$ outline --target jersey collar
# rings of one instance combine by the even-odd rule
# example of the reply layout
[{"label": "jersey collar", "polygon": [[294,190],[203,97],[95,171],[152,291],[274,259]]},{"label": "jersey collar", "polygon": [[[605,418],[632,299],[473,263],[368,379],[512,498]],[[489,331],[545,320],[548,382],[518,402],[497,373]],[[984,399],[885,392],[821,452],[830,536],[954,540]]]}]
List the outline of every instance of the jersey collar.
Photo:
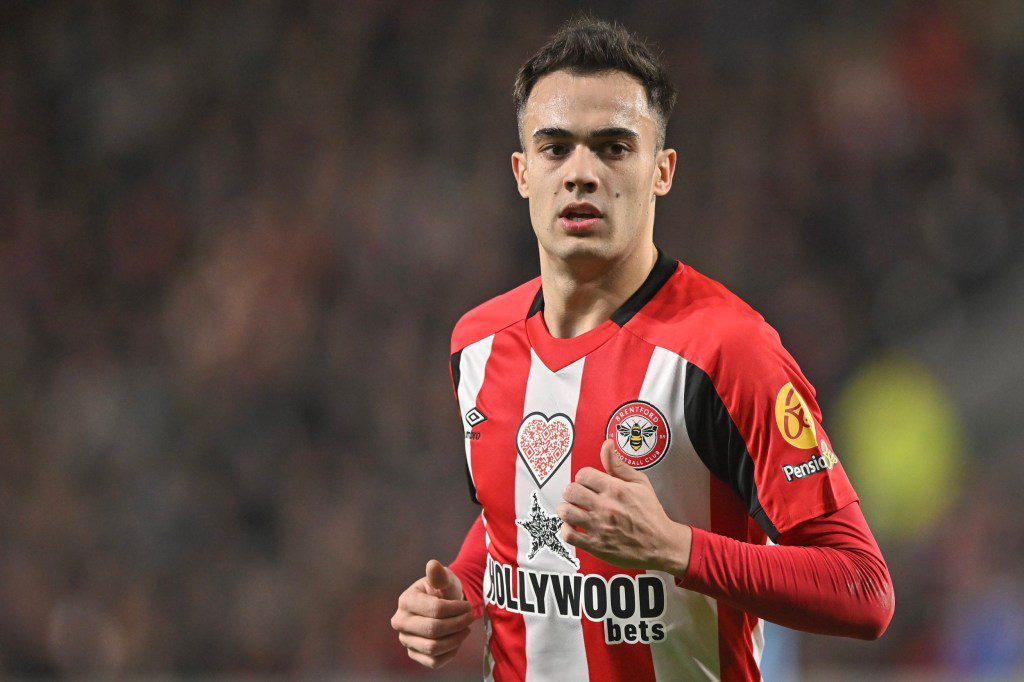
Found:
[{"label": "jersey collar", "polygon": [[595,328],[578,336],[564,339],[551,336],[541,313],[544,308],[542,287],[538,289],[527,315],[526,329],[531,345],[538,356],[549,369],[556,372],[595,350],[608,340],[640,310],[649,302],[675,272],[679,264],[676,260],[667,257],[657,248],[658,259],[642,285],[618,308],[612,313],[609,319]]}]

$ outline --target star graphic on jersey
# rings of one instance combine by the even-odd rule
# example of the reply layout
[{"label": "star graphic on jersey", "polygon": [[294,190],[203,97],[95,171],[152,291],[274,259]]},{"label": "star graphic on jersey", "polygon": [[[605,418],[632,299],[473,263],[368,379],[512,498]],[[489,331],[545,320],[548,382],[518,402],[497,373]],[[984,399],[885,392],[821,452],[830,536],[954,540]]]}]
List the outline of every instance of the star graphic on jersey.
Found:
[{"label": "star graphic on jersey", "polygon": [[516,519],[515,523],[526,530],[531,535],[531,546],[528,558],[533,559],[540,550],[546,548],[579,569],[579,561],[571,556],[568,550],[560,539],[558,533],[563,522],[559,517],[548,514],[541,505],[536,490],[532,497],[532,503],[530,516],[527,520]]}]

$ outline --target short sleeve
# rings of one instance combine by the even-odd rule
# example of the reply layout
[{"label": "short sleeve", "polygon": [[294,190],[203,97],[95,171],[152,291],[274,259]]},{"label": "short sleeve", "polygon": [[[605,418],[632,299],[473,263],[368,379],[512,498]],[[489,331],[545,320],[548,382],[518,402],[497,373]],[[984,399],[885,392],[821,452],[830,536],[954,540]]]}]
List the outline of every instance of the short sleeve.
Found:
[{"label": "short sleeve", "polygon": [[772,328],[761,320],[744,320],[724,331],[714,353],[704,360],[703,367],[690,362],[687,367],[684,405],[687,429],[697,454],[713,473],[730,485],[742,499],[749,513],[772,540],[800,523],[841,508],[858,499],[822,424],[822,417],[813,389]]}]

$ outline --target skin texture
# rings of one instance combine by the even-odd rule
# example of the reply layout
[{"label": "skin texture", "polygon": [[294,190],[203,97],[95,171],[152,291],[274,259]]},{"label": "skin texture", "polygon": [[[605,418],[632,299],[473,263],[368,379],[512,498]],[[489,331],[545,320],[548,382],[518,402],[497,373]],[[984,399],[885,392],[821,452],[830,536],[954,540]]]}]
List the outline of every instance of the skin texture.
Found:
[{"label": "skin texture", "polygon": [[403,592],[398,601],[398,607],[391,620],[392,627],[399,632],[399,641],[406,647],[409,657],[427,667],[435,669],[449,662],[470,632],[469,628],[474,619],[469,602],[465,600],[460,582],[453,572],[436,560],[432,560],[427,563],[424,577],[419,579]]},{"label": "skin texture", "polygon": [[[658,257],[652,238],[656,198],[670,191],[677,157],[674,150],[659,148],[659,123],[650,110],[642,84],[623,72],[578,75],[559,70],[537,80],[520,121],[523,149],[512,154],[512,168],[520,195],[528,199],[531,222],[538,241],[544,301],[544,320],[551,334],[561,338],[576,336],[602,324],[643,282]],[[606,473],[587,467],[566,490],[567,500],[558,510],[567,523],[561,531],[565,541],[619,566],[663,570],[682,575],[689,559],[690,529],[668,519],[646,476],[617,460],[609,439],[601,450]],[[429,561],[425,574],[402,594],[391,622],[412,660],[436,669],[449,662],[468,633],[473,617],[456,575],[434,559]],[[587,231],[568,231],[559,218],[564,208],[572,202],[588,202],[603,215]]]},{"label": "skin texture", "polygon": [[[540,78],[531,92],[521,122],[523,150],[512,154],[512,167],[520,195],[528,199],[532,226],[537,237],[545,302],[544,318],[550,332],[557,337],[574,337],[599,325],[641,284],[656,260],[653,233],[656,198],[669,193],[677,159],[674,149],[658,149],[659,123],[649,107],[643,86],[633,77],[618,71],[579,76],[560,70]],[[589,202],[603,214],[591,231],[570,234],[558,218],[563,209],[572,202]]]},{"label": "skin texture", "polygon": [[603,443],[600,455],[605,472],[589,467],[580,470],[575,479],[563,492],[564,501],[557,509],[558,516],[565,522],[560,532],[562,539],[604,561],[627,568],[664,571],[674,575],[684,575],[688,567],[692,534],[690,527],[674,522],[667,516],[647,476],[622,462],[615,453],[614,440],[608,439]]}]

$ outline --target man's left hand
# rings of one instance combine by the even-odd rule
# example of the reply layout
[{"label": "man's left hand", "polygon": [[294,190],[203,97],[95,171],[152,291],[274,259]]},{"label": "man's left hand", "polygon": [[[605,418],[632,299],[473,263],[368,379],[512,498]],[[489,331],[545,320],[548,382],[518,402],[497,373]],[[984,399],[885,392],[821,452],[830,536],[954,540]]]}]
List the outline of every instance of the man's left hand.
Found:
[{"label": "man's left hand", "polygon": [[688,566],[692,533],[689,526],[677,523],[668,518],[647,476],[621,461],[615,452],[614,440],[608,439],[602,445],[600,457],[606,473],[590,467],[579,470],[575,480],[566,487],[563,493],[565,501],[559,505],[557,513],[564,523],[559,533],[564,541],[609,563],[623,567],[664,571],[676,576],[684,575]]}]

